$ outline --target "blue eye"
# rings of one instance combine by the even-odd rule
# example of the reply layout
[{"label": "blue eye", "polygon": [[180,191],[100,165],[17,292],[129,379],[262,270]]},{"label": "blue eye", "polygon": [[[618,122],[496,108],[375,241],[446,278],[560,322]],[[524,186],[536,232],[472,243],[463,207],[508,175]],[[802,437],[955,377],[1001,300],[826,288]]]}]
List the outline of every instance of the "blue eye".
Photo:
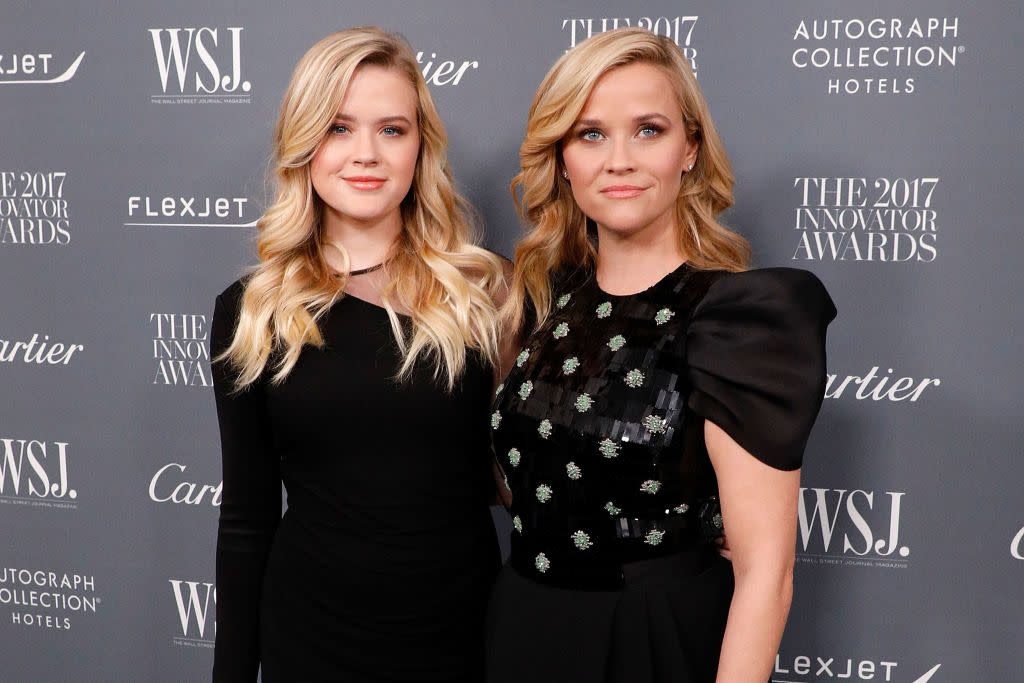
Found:
[{"label": "blue eye", "polygon": [[653,137],[661,133],[663,129],[661,127],[651,124],[642,126],[638,132],[639,137]]},{"label": "blue eye", "polygon": [[604,136],[599,130],[593,129],[588,129],[579,133],[578,137],[583,140],[588,141],[598,141]]},{"label": "blue eye", "polygon": [[394,126],[386,126],[382,131],[385,136],[394,137],[401,136],[404,132],[401,128]]},{"label": "blue eye", "polygon": [[340,124],[333,124],[329,129],[329,134],[343,134],[349,132],[349,130],[347,126]]}]

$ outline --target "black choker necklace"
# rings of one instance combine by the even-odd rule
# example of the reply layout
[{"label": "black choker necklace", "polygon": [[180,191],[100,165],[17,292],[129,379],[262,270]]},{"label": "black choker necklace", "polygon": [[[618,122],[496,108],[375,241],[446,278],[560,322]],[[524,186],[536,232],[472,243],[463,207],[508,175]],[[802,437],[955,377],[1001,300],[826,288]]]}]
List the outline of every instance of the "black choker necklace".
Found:
[{"label": "black choker necklace", "polygon": [[380,269],[385,265],[386,261],[385,261],[369,267],[350,271],[348,276],[356,276],[369,273],[376,271]]}]

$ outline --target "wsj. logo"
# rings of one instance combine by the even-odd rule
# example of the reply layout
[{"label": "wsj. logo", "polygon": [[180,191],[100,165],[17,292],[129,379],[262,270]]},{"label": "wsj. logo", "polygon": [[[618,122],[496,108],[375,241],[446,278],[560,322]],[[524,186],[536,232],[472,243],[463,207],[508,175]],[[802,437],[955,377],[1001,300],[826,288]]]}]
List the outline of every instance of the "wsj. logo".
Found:
[{"label": "wsj. logo", "polygon": [[85,56],[83,50],[61,74],[55,71],[60,68],[52,63],[54,55],[50,53],[37,53],[7,54],[0,53],[0,85],[7,84],[15,85],[24,84],[54,84],[67,82],[74,77]]},{"label": "wsj. logo", "polygon": [[1010,545],[1010,552],[1012,557],[1019,560],[1024,560],[1024,527],[1022,527],[1013,538]]},{"label": "wsj. logo", "polygon": [[900,568],[907,567],[910,548],[900,544],[901,503],[905,492],[885,492],[879,495],[875,491],[816,488],[801,488],[798,507],[799,537],[798,559],[803,562],[818,564],[861,565]]},{"label": "wsj. logo", "polygon": [[172,638],[177,645],[196,647],[213,647],[216,630],[215,614],[216,610],[216,589],[214,584],[208,582],[186,581],[170,579],[181,628],[181,635]]},{"label": "wsj. logo", "polygon": [[179,463],[170,463],[158,469],[152,478],[148,491],[150,499],[156,502],[168,502],[176,504],[198,505],[208,503],[215,508],[221,505],[222,481],[216,485],[204,484],[181,480],[187,466]]},{"label": "wsj. logo", "polygon": [[[152,39],[160,80],[161,92],[150,97],[156,103],[200,103],[211,102],[250,103],[251,81],[243,80],[241,60],[241,27],[228,27],[224,30],[207,27],[192,28],[148,28]],[[173,94],[167,94],[169,85]]]},{"label": "wsj. logo", "polygon": [[73,501],[79,496],[76,490],[69,487],[68,468],[68,443],[6,438],[0,438],[0,503],[69,508],[78,507]]},{"label": "wsj. logo", "polygon": [[177,386],[206,387],[212,385],[209,367],[210,358],[206,341],[208,336],[206,315],[197,314],[151,313],[148,321],[154,325],[153,358],[158,362],[152,383]]}]

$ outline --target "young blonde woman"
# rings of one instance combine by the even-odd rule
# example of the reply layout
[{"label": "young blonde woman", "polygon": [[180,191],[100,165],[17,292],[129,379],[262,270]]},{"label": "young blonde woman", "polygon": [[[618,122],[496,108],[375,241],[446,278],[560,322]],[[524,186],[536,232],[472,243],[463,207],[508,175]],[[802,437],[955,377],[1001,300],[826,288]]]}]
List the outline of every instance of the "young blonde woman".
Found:
[{"label": "young blonde woman", "polygon": [[[789,269],[746,270],[750,251],[745,240],[715,221],[732,202],[733,179],[727,157],[686,59],[669,39],[636,29],[619,29],[592,37],[564,55],[547,74],[534,98],[521,151],[522,171],[512,184],[521,191],[521,213],[534,226],[516,250],[513,284],[505,312],[526,338],[490,417],[496,451],[513,491],[511,561],[499,576],[490,609],[488,632],[488,680],[572,683],[763,683],[768,679],[790,606],[800,468],[804,447],[822,400],[825,375],[825,329],[836,313],[826,290],[811,273]],[[733,562],[720,558],[712,542],[727,527]]]},{"label": "young blonde woman", "polygon": [[[499,557],[487,503],[493,491],[488,422],[498,349],[495,298],[503,286],[502,261],[474,245],[445,159],[446,135],[410,48],[403,40],[371,27],[333,33],[313,46],[298,64],[284,98],[273,139],[278,194],[258,224],[258,267],[218,296],[212,329],[216,397],[223,453],[223,493],[217,547],[217,624],[214,681],[254,681],[262,665],[262,681],[476,681],[482,679],[483,615]],[[281,483],[287,488],[287,511],[281,516]]]}]

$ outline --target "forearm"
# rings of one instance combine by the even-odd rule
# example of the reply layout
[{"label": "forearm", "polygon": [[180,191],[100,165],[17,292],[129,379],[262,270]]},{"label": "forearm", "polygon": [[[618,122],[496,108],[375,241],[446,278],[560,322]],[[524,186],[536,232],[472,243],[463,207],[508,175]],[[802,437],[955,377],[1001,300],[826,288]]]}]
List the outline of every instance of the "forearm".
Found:
[{"label": "forearm", "polygon": [[792,598],[792,571],[782,569],[774,571],[761,571],[743,576],[737,576],[736,585],[729,612],[720,658],[716,683],[764,683],[769,680],[773,664],[788,616]]}]

